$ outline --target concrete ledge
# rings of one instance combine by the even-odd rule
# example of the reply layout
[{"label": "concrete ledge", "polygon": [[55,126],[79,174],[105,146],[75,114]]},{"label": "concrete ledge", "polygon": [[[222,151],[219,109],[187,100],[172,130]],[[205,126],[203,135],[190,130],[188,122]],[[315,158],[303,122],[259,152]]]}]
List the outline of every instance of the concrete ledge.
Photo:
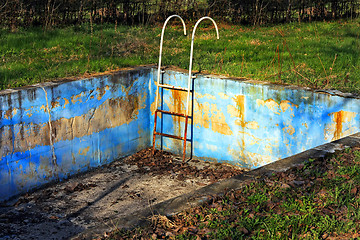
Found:
[{"label": "concrete ledge", "polygon": [[88,230],[74,237],[73,239],[92,239],[97,236],[103,236],[104,233],[111,231],[117,228],[123,228],[130,229],[139,226],[144,226],[149,224],[148,218],[153,215],[161,215],[170,216],[192,207],[197,206],[205,202],[210,200],[212,196],[221,195],[226,191],[230,189],[238,189],[250,182],[265,176],[269,176],[275,172],[282,172],[294,167],[298,166],[307,162],[309,158],[316,159],[323,158],[334,152],[357,146],[360,146],[360,133],[357,133],[344,138],[303,152],[267,165],[241,175],[238,175],[226,180],[209,185],[189,194],[185,194],[139,211],[128,217],[119,219],[112,219],[107,222],[96,227]]}]

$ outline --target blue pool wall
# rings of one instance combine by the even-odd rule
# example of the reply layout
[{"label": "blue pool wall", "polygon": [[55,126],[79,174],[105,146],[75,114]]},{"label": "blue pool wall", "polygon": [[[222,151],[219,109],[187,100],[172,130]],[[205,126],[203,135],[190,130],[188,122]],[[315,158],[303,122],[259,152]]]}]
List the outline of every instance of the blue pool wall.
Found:
[{"label": "blue pool wall", "polygon": [[67,178],[72,175],[106,164],[114,160],[150,146],[149,131],[149,86],[150,68],[139,68],[110,75],[75,81],[67,81],[39,84],[22,89],[1,91],[0,98],[1,119],[0,124],[1,149],[0,170],[0,201],[6,200],[13,196],[23,193],[47,183]]},{"label": "blue pool wall", "polygon": [[[74,175],[108,163],[151,146],[154,118],[156,86],[154,80],[157,74],[157,69],[149,67],[140,67],[122,71],[109,75],[74,81],[61,81],[39,84],[20,89],[0,91],[0,202],[42,186],[47,183],[62,180]],[[189,124],[188,133],[187,156],[212,161],[225,161],[243,167],[253,169],[337,139],[359,132],[359,99],[351,97],[347,98],[327,93],[320,93],[297,87],[279,85],[215,76],[199,74],[191,83],[194,93],[190,111],[193,116],[193,124]],[[163,90],[159,106],[166,110],[185,113],[186,92]],[[157,129],[169,134],[183,135],[185,122],[183,118],[165,115],[158,119]],[[167,69],[162,76],[164,83],[187,87],[188,76],[186,71]],[[183,146],[181,141],[157,136],[156,147],[178,154],[182,154]]]},{"label": "blue pool wall", "polygon": [[[324,92],[316,92],[303,88],[265,83],[261,82],[206,75],[198,75],[191,83],[195,93],[191,110],[194,122],[193,126],[189,125],[187,151],[188,155],[206,160],[221,161],[227,161],[238,166],[254,169],[264,165],[355,133],[359,132],[359,115],[360,105],[359,99],[339,96]],[[162,90],[163,97],[159,104],[164,110],[185,113],[186,97],[186,92]],[[167,133],[177,135],[184,135],[184,118],[164,114],[158,122],[157,128]],[[188,76],[187,72],[167,70],[162,76],[163,83],[183,87],[187,87]],[[180,140],[158,137],[157,147],[182,155],[182,141]],[[154,94],[151,95],[152,108],[152,119],[154,116]],[[156,90],[155,83],[151,84],[152,93]],[[156,69],[151,74],[156,75]]]}]

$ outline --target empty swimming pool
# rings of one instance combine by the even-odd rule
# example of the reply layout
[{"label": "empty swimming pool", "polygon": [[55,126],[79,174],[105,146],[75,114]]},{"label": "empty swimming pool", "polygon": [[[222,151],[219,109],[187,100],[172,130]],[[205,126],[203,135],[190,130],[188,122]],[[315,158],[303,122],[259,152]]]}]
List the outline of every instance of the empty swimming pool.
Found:
[{"label": "empty swimming pool", "polygon": [[[5,90],[0,93],[1,102],[0,141],[1,150],[0,169],[0,201],[4,200],[52,181],[66,178],[72,175],[110,162],[151,146],[155,105],[155,83],[157,69],[149,66],[125,70],[109,75],[74,81],[65,81],[39,84],[16,90]],[[359,131],[359,99],[346,94],[335,92],[316,92],[308,89],[218,76],[198,74],[192,81],[191,121],[188,128],[187,157],[216,161],[227,161],[240,166],[253,169],[317,146],[349,135]],[[185,110],[186,92],[163,90],[159,99],[159,105],[163,110],[181,112]],[[185,122],[183,118],[164,114],[157,122],[159,130],[168,134],[181,135]],[[183,70],[167,69],[162,76],[162,83],[183,87],[187,84],[188,74]],[[157,148],[162,148],[177,154],[182,153],[182,141],[166,138],[157,141]]]}]

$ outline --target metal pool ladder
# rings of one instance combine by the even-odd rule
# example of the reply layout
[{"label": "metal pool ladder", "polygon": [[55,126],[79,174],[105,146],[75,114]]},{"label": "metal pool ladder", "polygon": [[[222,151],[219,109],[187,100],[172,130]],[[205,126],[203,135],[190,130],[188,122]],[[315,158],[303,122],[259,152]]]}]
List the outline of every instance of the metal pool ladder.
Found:
[{"label": "metal pool ladder", "polygon": [[[217,39],[219,39],[218,29],[217,25],[213,19],[209,17],[204,17],[198,20],[194,27],[192,35],[191,49],[190,54],[189,74],[188,81],[188,88],[177,87],[172,85],[164,84],[160,84],[160,74],[164,72],[161,71],[161,59],[163,40],[164,31],[167,23],[172,17],[178,17],[182,21],[184,28],[184,35],[186,35],[186,28],[185,24],[183,20],[180,16],[176,15],[171,15],[173,16],[168,17],[164,24],[162,31],[160,46],[159,64],[158,67],[157,81],[156,83],[157,87],[155,101],[155,112],[154,121],[153,142],[153,146],[152,153],[154,156],[155,150],[155,143],[156,135],[182,140],[184,141],[183,146],[183,163],[185,160],[186,152],[187,130],[189,117],[192,119],[192,116],[189,116],[189,112],[190,92],[194,93],[191,89],[191,79],[196,77],[191,74],[192,69],[193,49],[194,38],[196,29],[198,25],[202,20],[207,19],[211,20],[215,26],[217,35]],[[185,114],[167,111],[159,109],[158,110],[159,88],[174,90],[185,91],[187,92],[187,97],[185,109],[186,110]],[[180,117],[185,117],[185,124],[184,137],[158,132],[156,131],[157,119],[157,113],[163,113],[172,115]]]}]

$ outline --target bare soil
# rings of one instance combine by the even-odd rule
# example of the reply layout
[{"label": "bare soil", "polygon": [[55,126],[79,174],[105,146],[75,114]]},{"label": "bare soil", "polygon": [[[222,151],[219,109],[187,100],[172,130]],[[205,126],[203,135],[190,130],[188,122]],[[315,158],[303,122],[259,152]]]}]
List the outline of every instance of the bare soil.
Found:
[{"label": "bare soil", "polygon": [[128,216],[137,211],[186,193],[190,192],[217,181],[243,173],[243,169],[224,163],[217,163],[194,160],[184,163],[177,157],[166,152],[158,151],[152,157],[150,149],[146,149],[129,157],[118,160],[110,164],[92,171],[49,186],[31,193],[26,194],[4,204],[0,208],[0,239],[68,239],[73,237],[89,228],[93,228],[100,224],[112,222],[109,226],[109,230],[115,227],[117,223],[110,220]]}]

